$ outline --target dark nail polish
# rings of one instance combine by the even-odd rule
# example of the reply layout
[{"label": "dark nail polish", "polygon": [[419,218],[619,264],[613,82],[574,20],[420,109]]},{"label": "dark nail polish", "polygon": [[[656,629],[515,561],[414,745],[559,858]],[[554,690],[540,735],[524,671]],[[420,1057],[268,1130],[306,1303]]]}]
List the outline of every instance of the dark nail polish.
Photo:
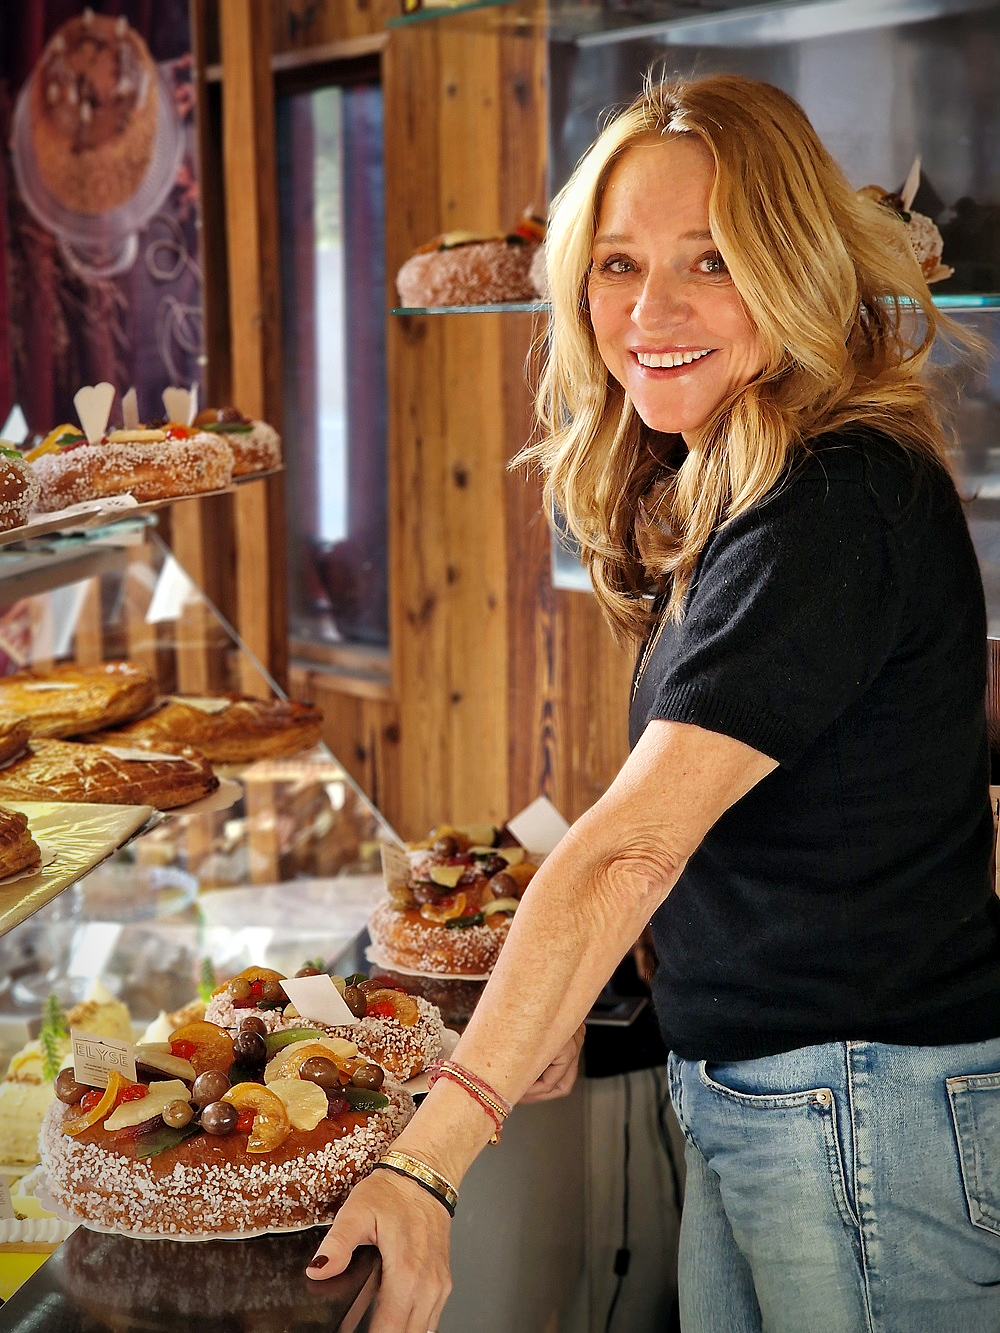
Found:
[{"label": "dark nail polish", "polygon": [[316,1254],[308,1264],[308,1268],[315,1269],[322,1269],[328,1262],[328,1257],[324,1254]]}]

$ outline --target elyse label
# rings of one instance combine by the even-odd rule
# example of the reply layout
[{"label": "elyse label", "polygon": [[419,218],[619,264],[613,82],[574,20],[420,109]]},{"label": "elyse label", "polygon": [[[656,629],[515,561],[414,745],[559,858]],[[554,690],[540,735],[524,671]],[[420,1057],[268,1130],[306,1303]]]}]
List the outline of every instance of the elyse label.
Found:
[{"label": "elyse label", "polygon": [[129,1081],[136,1082],[136,1064],[134,1047],[130,1043],[99,1036],[74,1029],[70,1033],[74,1076],[78,1082],[95,1087],[107,1087],[110,1071],[114,1070]]}]

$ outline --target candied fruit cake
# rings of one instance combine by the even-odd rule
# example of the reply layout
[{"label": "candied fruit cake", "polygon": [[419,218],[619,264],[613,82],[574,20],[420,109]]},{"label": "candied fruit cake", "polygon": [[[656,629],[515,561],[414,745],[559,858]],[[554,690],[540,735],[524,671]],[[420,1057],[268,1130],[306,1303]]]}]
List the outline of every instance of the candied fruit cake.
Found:
[{"label": "candied fruit cake", "polygon": [[355,1182],[368,1173],[414,1112],[412,1098],[376,1065],[360,1056],[354,1043],[313,1033],[307,1041],[286,1040],[247,1018],[239,1044],[221,1027],[201,1019],[185,1023],[164,1043],[136,1046],[136,1081],[111,1070],[106,1088],[86,1086],[66,1067],[55,1080],[56,1098],[42,1124],[40,1152],[46,1190],[54,1203],[86,1223],[127,1233],[205,1237],[328,1223]]}]

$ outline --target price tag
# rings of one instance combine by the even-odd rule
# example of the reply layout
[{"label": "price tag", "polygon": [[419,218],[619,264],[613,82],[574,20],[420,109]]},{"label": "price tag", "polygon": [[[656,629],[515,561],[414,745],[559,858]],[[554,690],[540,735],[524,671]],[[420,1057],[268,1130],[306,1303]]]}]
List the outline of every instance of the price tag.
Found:
[{"label": "price tag", "polygon": [[0,1221],[16,1219],[16,1214],[11,1200],[8,1181],[5,1177],[0,1176]]},{"label": "price tag", "polygon": [[507,821],[507,829],[526,850],[547,856],[569,829],[569,823],[556,809],[546,797],[539,797],[519,813]]},{"label": "price tag", "polygon": [[382,842],[380,846],[381,863],[384,882],[387,889],[399,885],[407,885],[409,878],[410,864],[408,855],[405,849],[390,843]]},{"label": "price tag", "polygon": [[322,974],[314,976],[284,979],[281,984],[284,991],[301,1016],[330,1026],[353,1024],[359,1021],[349,1008],[329,974]]},{"label": "price tag", "polygon": [[136,1063],[134,1046],[130,1043],[87,1033],[74,1028],[70,1033],[74,1075],[77,1081],[95,1087],[107,1087],[110,1071],[114,1070],[130,1081],[136,1081]]}]

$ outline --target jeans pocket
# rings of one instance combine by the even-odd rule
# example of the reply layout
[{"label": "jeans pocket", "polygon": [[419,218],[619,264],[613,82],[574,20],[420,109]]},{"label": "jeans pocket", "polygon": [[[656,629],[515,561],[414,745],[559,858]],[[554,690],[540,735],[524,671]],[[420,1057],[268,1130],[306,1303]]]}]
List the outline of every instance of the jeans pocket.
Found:
[{"label": "jeans pocket", "polygon": [[974,1225],[1000,1235],[1000,1072],[947,1078],[946,1087],[950,1103],[969,1218]]},{"label": "jeans pocket", "polygon": [[744,1142],[756,1140],[764,1146],[764,1158],[783,1161],[792,1174],[804,1179],[818,1169],[817,1182],[827,1180],[831,1196],[843,1223],[854,1229],[858,1222],[849,1187],[849,1177],[835,1095],[829,1086],[798,1087],[781,1077],[779,1056],[768,1058],[770,1075],[760,1078],[758,1062],[716,1064],[701,1062],[698,1067],[698,1082],[717,1111]]}]

